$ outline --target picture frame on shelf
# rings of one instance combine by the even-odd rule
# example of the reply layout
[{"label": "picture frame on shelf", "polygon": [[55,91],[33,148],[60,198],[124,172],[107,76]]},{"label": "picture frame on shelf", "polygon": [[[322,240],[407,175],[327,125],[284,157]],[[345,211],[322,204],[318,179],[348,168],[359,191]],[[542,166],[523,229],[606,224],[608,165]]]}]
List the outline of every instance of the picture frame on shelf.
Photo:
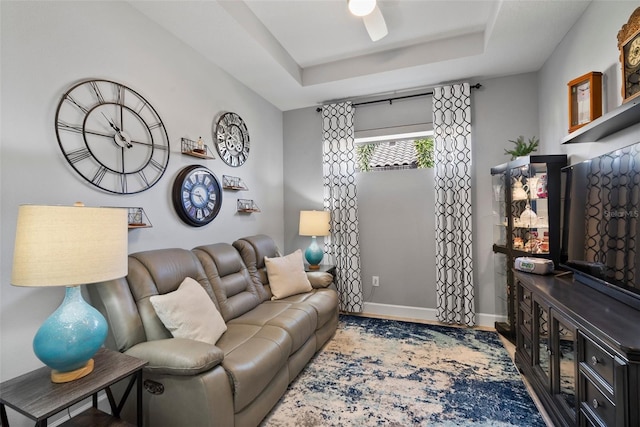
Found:
[{"label": "picture frame on shelf", "polygon": [[622,94],[623,104],[640,96],[640,6],[632,14],[626,24],[623,25],[617,35],[620,58],[622,76]]},{"label": "picture frame on shelf", "polygon": [[602,72],[592,71],[568,82],[569,133],[573,132],[596,119],[602,115]]}]

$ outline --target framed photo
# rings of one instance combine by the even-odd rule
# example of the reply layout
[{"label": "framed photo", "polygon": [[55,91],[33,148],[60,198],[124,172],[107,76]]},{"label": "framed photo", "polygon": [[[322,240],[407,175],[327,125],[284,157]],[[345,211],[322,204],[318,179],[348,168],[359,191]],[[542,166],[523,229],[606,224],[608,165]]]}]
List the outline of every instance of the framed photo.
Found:
[{"label": "framed photo", "polygon": [[590,72],[573,80],[568,83],[569,126],[569,133],[573,132],[583,126],[589,123],[602,115],[602,73],[598,72]]}]

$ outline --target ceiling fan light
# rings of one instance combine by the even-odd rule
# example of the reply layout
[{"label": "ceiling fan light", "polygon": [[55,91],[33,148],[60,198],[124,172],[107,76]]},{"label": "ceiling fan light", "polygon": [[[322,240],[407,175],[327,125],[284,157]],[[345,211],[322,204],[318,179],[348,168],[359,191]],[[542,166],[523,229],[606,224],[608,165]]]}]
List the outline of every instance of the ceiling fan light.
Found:
[{"label": "ceiling fan light", "polygon": [[348,4],[348,8],[353,15],[361,17],[369,15],[376,7],[376,0],[347,0]]}]

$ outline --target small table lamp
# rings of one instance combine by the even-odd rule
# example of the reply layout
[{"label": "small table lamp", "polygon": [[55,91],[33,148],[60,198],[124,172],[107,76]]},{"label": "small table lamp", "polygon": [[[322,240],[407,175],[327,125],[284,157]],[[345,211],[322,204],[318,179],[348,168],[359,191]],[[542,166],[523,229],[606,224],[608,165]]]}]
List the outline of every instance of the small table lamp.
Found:
[{"label": "small table lamp", "polygon": [[56,383],[68,382],[85,376],[93,370],[93,356],[102,345],[107,335],[107,323],[103,316],[83,299],[80,285],[120,278],[127,275],[127,209],[86,207],[76,204],[76,206],[43,206],[25,205],[19,206],[11,283],[17,286],[66,286],[65,296],[61,305],[43,324],[34,336],[33,351],[40,360],[52,369],[51,380]]},{"label": "small table lamp", "polygon": [[312,242],[305,252],[305,257],[309,265],[309,269],[318,269],[324,255],[324,253],[317,243],[316,236],[326,236],[330,234],[329,232],[330,212],[326,211],[300,211],[299,234],[303,236],[312,236]]}]

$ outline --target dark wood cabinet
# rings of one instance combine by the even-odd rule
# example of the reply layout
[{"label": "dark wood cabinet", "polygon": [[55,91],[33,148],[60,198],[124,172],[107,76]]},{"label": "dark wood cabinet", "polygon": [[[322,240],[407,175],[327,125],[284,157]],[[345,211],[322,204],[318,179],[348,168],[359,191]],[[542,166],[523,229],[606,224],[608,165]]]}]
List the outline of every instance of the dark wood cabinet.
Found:
[{"label": "dark wood cabinet", "polygon": [[540,257],[553,260],[555,265],[559,264],[560,250],[562,192],[562,168],[567,165],[567,155],[529,155],[491,168],[493,192],[493,232],[494,272],[496,280],[497,308],[507,314],[506,322],[496,322],[496,329],[510,340],[515,342],[515,324],[517,305],[515,299],[514,279],[512,269],[516,257]]},{"label": "dark wood cabinet", "polygon": [[515,271],[517,309],[516,348],[516,364],[528,380],[556,426],[640,426],[640,311],[624,304],[583,284],[573,281],[570,275],[559,276],[539,276]]}]

